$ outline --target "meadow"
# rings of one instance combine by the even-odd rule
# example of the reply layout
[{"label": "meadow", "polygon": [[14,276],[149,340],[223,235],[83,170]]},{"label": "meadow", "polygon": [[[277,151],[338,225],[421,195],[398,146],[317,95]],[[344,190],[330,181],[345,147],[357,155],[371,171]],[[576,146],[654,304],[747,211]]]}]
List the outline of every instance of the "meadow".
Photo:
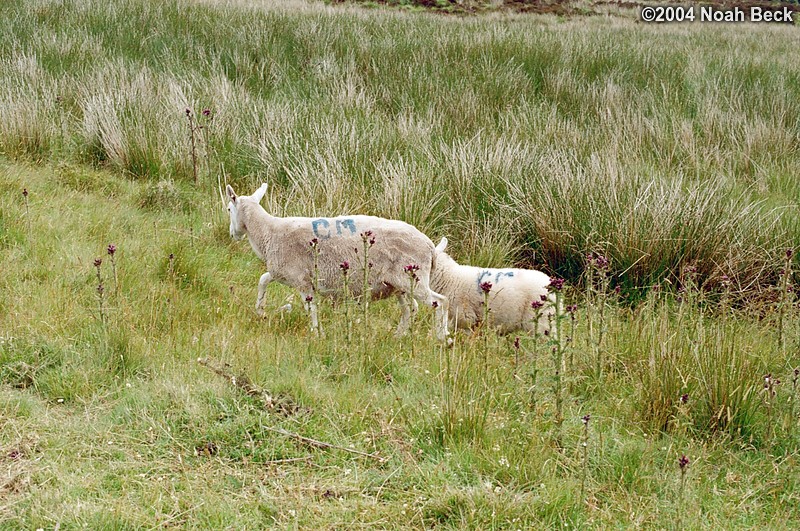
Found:
[{"label": "meadow", "polygon": [[[800,34],[795,26],[645,25],[629,13],[577,18],[499,13],[468,17],[299,2],[102,0],[26,0],[0,3],[0,466],[0,528],[299,528],[786,528],[800,527],[800,406],[796,403],[800,357],[800,314],[796,294],[800,229]],[[245,194],[268,182],[264,207],[276,215],[372,214],[408,220],[435,240],[447,235],[451,253],[465,264],[531,266],[566,280],[558,337],[499,337],[490,330],[457,335],[451,349],[432,340],[430,311],[422,311],[409,338],[391,336],[400,312],[391,300],[370,305],[365,316],[355,300],[321,308],[326,337],[317,338],[291,289],[270,285],[264,319],[253,311],[261,264],[246,243],[231,241],[217,185],[227,182]]]}]

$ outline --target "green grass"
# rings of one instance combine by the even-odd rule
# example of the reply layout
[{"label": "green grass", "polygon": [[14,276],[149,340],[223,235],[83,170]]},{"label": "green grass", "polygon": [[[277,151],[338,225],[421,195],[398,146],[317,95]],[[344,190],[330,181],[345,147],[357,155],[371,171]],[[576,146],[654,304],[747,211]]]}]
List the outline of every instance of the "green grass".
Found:
[{"label": "green grass", "polygon": [[[612,303],[605,309],[604,374],[595,374],[595,345],[600,294],[590,305],[580,301],[571,365],[564,373],[563,450],[556,448],[553,360],[546,338],[524,340],[518,367],[509,338],[459,336],[454,349],[443,349],[429,336],[431,312],[423,312],[414,338],[394,340],[391,333],[400,311],[389,301],[371,306],[367,331],[354,325],[355,341],[346,343],[344,311],[324,305],[321,318],[329,336],[315,338],[302,311],[275,312],[293,293],[277,285],[268,289],[268,317],[260,320],[252,309],[261,266],[247,245],[231,242],[217,213],[201,208],[210,199],[178,185],[184,208],[155,208],[140,201],[152,184],[93,169],[70,167],[71,188],[55,177],[65,169],[5,162],[0,167],[5,240],[0,285],[0,398],[4,503],[0,519],[8,527],[150,527],[164,524],[186,527],[370,527],[517,528],[571,526],[674,526],[678,516],[698,527],[763,527],[779,521],[791,528],[799,522],[797,491],[800,436],[791,372],[797,364],[797,311],[787,311],[787,352],[779,353],[774,313],[759,322],[738,310],[724,319],[690,297],[678,304],[671,293],[655,293],[633,311]],[[195,362],[202,356],[229,363],[291,410],[270,409]],[[385,458],[382,462],[336,450],[318,450],[268,430],[276,427]],[[582,415],[591,414],[585,500],[580,500]],[[691,458],[683,505],[678,507],[678,457],[685,453]],[[100,322],[94,259],[101,256],[106,324]],[[115,291],[106,246],[115,243],[120,291]],[[783,379],[771,400],[761,387],[766,372]],[[32,231],[29,235],[20,190],[28,187]],[[535,355],[538,372],[535,405],[531,405],[530,375]],[[688,407],[678,404],[682,392],[690,395]],[[583,296],[570,290],[567,302]]]},{"label": "green grass", "polygon": [[[0,4],[0,413],[0,528],[264,528],[498,528],[594,527],[793,528],[800,526],[800,432],[792,369],[800,365],[798,308],[783,304],[784,347],[779,346],[780,271],[785,249],[800,240],[798,149],[800,70],[792,52],[793,28],[769,26],[648,26],[623,19],[500,16],[467,18],[291,3],[286,6],[247,3],[70,0],[10,2]],[[326,338],[316,338],[291,289],[270,285],[265,320],[253,311],[261,264],[246,244],[231,242],[216,188],[218,175],[244,192],[268,181],[267,209],[279,215],[356,212],[404,218],[435,239],[447,234],[459,260],[493,266],[522,262],[569,277],[566,303],[579,303],[574,338],[565,346],[563,427],[556,420],[552,339],[523,339],[518,367],[509,338],[458,336],[454,349],[443,349],[429,336],[431,312],[422,311],[412,339],[391,337],[400,312],[391,300],[370,306],[368,328],[355,323],[349,345],[343,309],[322,306]],[[635,304],[620,304],[602,288],[583,293],[585,254],[593,250],[611,257],[611,286],[622,285]],[[197,363],[204,356],[229,364],[291,409],[269,408]],[[201,183],[193,186],[186,106],[205,127],[199,151]],[[383,461],[314,448],[274,432],[273,427],[383,457]],[[93,260],[103,258],[103,324]],[[588,460],[583,462],[581,417],[590,413]],[[685,453],[691,461],[682,494],[678,458]],[[118,288],[105,249],[117,245]],[[782,379],[774,397],[764,390],[765,374]],[[724,273],[732,279],[729,294],[717,289]],[[687,280],[686,265],[697,267],[697,279]],[[276,313],[289,299],[295,310]]]}]

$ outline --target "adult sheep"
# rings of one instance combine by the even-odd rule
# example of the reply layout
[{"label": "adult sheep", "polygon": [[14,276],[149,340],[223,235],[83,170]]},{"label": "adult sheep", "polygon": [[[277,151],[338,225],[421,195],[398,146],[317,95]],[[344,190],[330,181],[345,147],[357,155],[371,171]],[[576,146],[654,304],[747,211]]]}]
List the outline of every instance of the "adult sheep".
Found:
[{"label": "adult sheep", "polygon": [[544,273],[534,270],[514,268],[484,268],[459,264],[446,253],[447,238],[443,238],[437,246],[436,267],[432,274],[431,287],[448,298],[450,323],[453,328],[471,328],[481,323],[484,317],[484,289],[488,289],[488,317],[490,325],[496,327],[499,333],[507,333],[517,330],[542,333],[550,329],[550,323],[555,312],[555,297],[546,290],[551,278]]},{"label": "adult sheep", "polygon": [[416,300],[434,307],[436,314],[435,330],[438,339],[444,340],[448,336],[447,298],[430,289],[430,275],[436,260],[435,247],[430,239],[414,227],[404,222],[362,215],[332,217],[278,217],[268,214],[260,204],[268,185],[263,184],[250,196],[238,196],[230,185],[226,186],[231,237],[236,240],[247,237],[256,255],[265,262],[268,271],[259,278],[256,311],[262,315],[267,284],[274,281],[297,289],[311,316],[311,329],[318,330],[316,295],[341,297],[345,290],[343,268],[351,280],[347,286],[350,296],[361,297],[363,289],[363,251],[365,234],[369,239],[368,259],[369,263],[368,285],[372,300],[397,295],[402,309],[402,316],[397,328],[397,335],[404,335],[409,328],[412,311],[416,309]]}]

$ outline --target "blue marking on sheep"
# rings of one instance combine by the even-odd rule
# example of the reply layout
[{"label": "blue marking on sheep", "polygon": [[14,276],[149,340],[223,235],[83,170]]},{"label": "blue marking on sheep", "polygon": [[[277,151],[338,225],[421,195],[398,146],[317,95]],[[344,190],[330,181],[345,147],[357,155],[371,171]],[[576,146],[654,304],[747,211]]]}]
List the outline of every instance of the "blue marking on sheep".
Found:
[{"label": "blue marking on sheep", "polygon": [[337,230],[337,234],[342,234],[342,227],[346,228],[350,230],[350,234],[356,234],[356,227],[354,222],[352,219],[338,220],[337,218],[336,222]]},{"label": "blue marking on sheep", "polygon": [[[321,240],[325,240],[330,239],[333,234],[333,232],[330,227],[331,224],[329,220],[324,218],[319,218],[312,221],[312,229],[316,237]],[[343,219],[345,220],[335,219],[336,235],[342,235],[345,228],[344,233],[348,235],[348,229],[350,235],[355,234],[357,230],[356,225],[353,219]]]},{"label": "blue marking on sheep", "polygon": [[[331,236],[329,227],[330,225],[329,221],[323,218],[319,218],[312,221],[312,229],[316,237],[321,240],[328,240]],[[319,229],[320,225],[321,226],[328,231],[325,233],[321,233]]]},{"label": "blue marking on sheep", "polygon": [[502,277],[513,277],[515,272],[511,271],[507,271],[509,272],[503,271],[498,271],[495,277],[495,283],[499,283]]}]

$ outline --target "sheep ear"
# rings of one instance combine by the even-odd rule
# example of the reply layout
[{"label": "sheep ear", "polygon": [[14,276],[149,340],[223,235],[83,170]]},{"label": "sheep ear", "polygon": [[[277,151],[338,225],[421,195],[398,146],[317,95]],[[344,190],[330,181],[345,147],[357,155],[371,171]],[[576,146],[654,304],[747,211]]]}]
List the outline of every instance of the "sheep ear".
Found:
[{"label": "sheep ear", "polygon": [[436,249],[438,252],[442,252],[446,249],[448,242],[447,237],[443,237],[440,241],[438,245],[437,244]]},{"label": "sheep ear", "polygon": [[231,202],[235,203],[237,197],[233,189],[230,185],[226,185],[226,191],[227,195]]},{"label": "sheep ear", "polygon": [[263,198],[267,190],[267,184],[263,183],[254,193],[252,196],[256,203],[260,203],[260,202]]}]

